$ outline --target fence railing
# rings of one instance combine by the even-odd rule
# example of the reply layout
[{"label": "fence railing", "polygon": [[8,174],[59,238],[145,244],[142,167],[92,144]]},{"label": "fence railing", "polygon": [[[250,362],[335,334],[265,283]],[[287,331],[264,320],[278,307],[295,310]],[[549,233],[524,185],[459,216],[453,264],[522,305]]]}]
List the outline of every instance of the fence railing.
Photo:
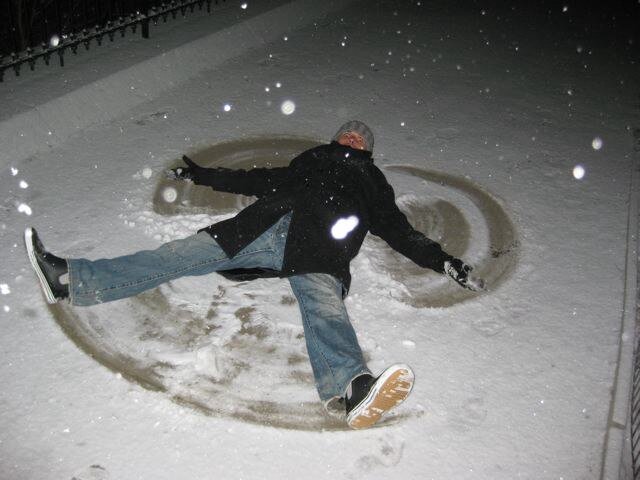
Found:
[{"label": "fence railing", "polygon": [[65,55],[70,52],[76,55],[78,48],[83,47],[88,50],[92,44],[101,45],[106,37],[112,42],[117,34],[124,37],[128,30],[135,34],[139,30],[143,38],[149,38],[149,24],[176,18],[178,14],[185,16],[188,12],[193,13],[196,7],[200,10],[206,7],[207,14],[211,12],[212,4],[226,3],[226,0],[174,0],[154,6],[150,0],[5,0],[0,6],[0,82],[4,81],[4,72],[12,69],[17,77],[26,64],[33,71],[38,60],[42,60],[45,65],[49,65],[52,57],[58,57],[59,64],[64,67]]}]

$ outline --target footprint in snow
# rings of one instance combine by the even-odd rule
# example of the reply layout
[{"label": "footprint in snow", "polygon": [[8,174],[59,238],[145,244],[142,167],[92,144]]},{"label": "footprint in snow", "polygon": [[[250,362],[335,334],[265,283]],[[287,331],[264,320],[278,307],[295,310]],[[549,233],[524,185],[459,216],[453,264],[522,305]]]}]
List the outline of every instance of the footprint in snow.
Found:
[{"label": "footprint in snow", "polygon": [[362,473],[369,472],[376,469],[393,467],[399,464],[402,458],[405,444],[403,440],[395,438],[391,436],[385,436],[385,438],[379,438],[377,447],[373,448],[372,453],[359,457],[355,463],[355,473],[350,474],[351,478],[361,478]]},{"label": "footprint in snow", "polygon": [[459,133],[460,133],[458,129],[454,127],[445,127],[447,128],[442,128],[437,130],[436,134],[437,138],[443,139],[446,140],[452,140],[458,137]]},{"label": "footprint in snow", "polygon": [[466,433],[483,423],[487,415],[487,411],[484,406],[484,399],[477,397],[473,397],[466,400],[463,404],[456,407],[449,413],[448,420],[449,425],[455,430],[461,433]]},{"label": "footprint in snow", "polygon": [[108,472],[102,465],[94,464],[79,471],[71,477],[71,480],[109,480],[111,477]]},{"label": "footprint in snow", "polygon": [[489,337],[497,335],[505,329],[506,325],[501,321],[488,318],[489,319],[480,319],[473,322],[472,328],[481,335],[485,337]]}]

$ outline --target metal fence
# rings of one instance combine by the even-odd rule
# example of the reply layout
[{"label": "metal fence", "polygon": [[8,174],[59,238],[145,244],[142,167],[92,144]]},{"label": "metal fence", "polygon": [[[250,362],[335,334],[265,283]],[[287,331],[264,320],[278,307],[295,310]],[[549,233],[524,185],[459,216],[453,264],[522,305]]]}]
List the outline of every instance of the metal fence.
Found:
[{"label": "metal fence", "polygon": [[12,70],[19,76],[23,66],[27,65],[33,71],[39,59],[48,66],[52,57],[57,56],[61,66],[64,66],[65,55],[70,52],[75,54],[80,46],[89,49],[92,44],[101,45],[106,37],[112,42],[117,34],[124,36],[128,30],[134,34],[139,30],[143,38],[149,38],[149,25],[175,18],[179,14],[183,16],[197,8],[201,10],[206,7],[207,13],[211,12],[212,4],[226,3],[226,0],[175,0],[158,4],[149,0],[5,0],[0,3],[0,82],[3,81],[5,71]]}]

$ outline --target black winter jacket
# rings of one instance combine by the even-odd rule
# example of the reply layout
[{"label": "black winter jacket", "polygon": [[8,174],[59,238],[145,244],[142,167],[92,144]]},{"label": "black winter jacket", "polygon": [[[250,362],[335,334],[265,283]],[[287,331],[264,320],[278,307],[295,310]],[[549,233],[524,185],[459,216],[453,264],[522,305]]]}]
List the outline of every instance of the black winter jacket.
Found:
[{"label": "black winter jacket", "polygon": [[[393,248],[419,265],[442,273],[445,261],[453,258],[441,249],[440,245],[414,229],[395,203],[394,191],[379,168],[374,165],[370,152],[357,150],[334,142],[309,149],[293,159],[287,167],[234,170],[219,167],[198,169],[193,178],[194,184],[210,186],[215,190],[259,197],[258,200],[231,218],[201,230],[209,233],[230,257],[234,256],[288,212],[293,212],[286,243],[283,265],[280,272],[263,272],[263,276],[277,276],[284,277],[307,273],[328,273],[342,281],[344,296],[348,291],[351,280],[349,265],[358,252],[368,231],[382,238]],[[345,238],[334,238],[331,232],[337,220],[357,217],[358,223]]]}]

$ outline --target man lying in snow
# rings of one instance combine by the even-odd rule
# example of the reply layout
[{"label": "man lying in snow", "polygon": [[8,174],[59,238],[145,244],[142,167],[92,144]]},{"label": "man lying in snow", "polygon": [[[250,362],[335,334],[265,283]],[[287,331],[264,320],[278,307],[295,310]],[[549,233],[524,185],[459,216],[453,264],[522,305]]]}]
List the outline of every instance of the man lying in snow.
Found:
[{"label": "man lying in snow", "polygon": [[471,268],[460,260],[445,253],[438,244],[413,228],[395,203],[394,191],[372,160],[373,134],[363,122],[349,121],[340,128],[330,144],[321,145],[299,154],[287,167],[240,170],[200,167],[184,156],[187,166],[167,171],[169,177],[211,187],[215,190],[259,197],[257,201],[244,209],[234,217],[210,226],[189,237],[169,242],[156,249],[110,259],[62,259],[46,251],[33,228],[25,230],[26,249],[49,303],[68,298],[73,306],[87,306],[129,297],[179,277],[217,272],[230,276],[260,277],[275,276],[288,278],[300,307],[308,353],[320,398],[326,404],[336,397],[344,400],[348,425],[354,429],[373,426],[383,414],[404,400],[413,388],[414,374],[406,364],[393,364],[375,378],[367,367],[343,301],[350,286],[350,262],[357,254],[368,231],[383,238],[391,247],[423,267],[447,274],[463,287],[476,291],[483,286],[469,277]]}]

